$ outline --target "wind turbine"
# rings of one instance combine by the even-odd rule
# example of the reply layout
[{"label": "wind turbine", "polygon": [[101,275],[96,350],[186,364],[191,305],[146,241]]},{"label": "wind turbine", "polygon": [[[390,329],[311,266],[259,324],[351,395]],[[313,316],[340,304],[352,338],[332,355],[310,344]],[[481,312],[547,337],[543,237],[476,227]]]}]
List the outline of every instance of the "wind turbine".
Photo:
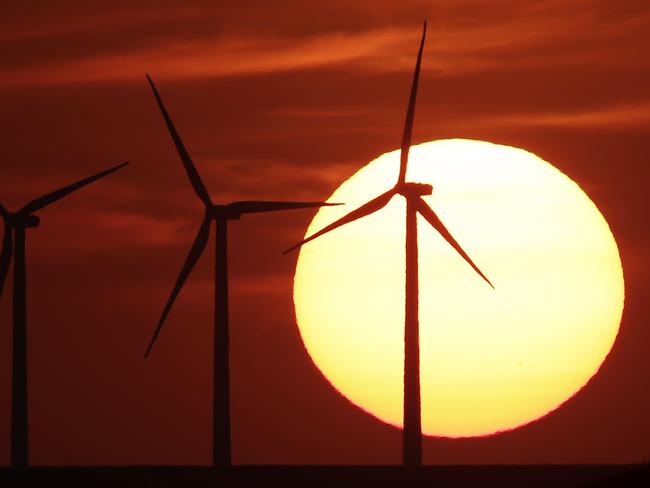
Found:
[{"label": "wind turbine", "polygon": [[406,118],[401,148],[399,177],[394,187],[332,223],[285,251],[287,253],[339,227],[369,215],[381,209],[396,195],[402,195],[406,200],[406,264],[405,268],[406,282],[405,290],[404,381],[403,438],[403,464],[409,466],[420,466],[422,461],[422,442],[421,419],[419,347],[418,288],[418,257],[417,216],[418,212],[449,243],[490,286],[494,287],[455,240],[431,207],[421,197],[432,193],[432,185],[405,181],[411,138],[421,60],[426,33],[426,21],[425,21],[414,74]]},{"label": "wind turbine", "polygon": [[156,340],[177,296],[205,248],[208,240],[211,223],[215,221],[216,235],[214,334],[213,391],[213,465],[222,467],[231,465],[231,420],[229,394],[229,333],[227,255],[227,239],[228,221],[237,220],[244,214],[268,212],[335,205],[323,202],[236,201],[228,204],[214,204],[211,199],[167,111],[151,78],[146,75],[168,129],[194,190],[205,207],[204,217],[188,255],[161,316],[145,355],[148,356]]},{"label": "wind turbine", "polygon": [[4,232],[2,248],[0,255],[0,298],[6,281],[13,254],[14,258],[13,289],[13,333],[12,382],[11,439],[11,465],[15,467],[26,467],[29,461],[28,425],[27,370],[26,292],[25,230],[39,226],[40,218],[32,214],[85,186],[126,166],[128,162],[119,165],[64,187],[33,200],[14,213],[8,211],[0,204],[0,213],[4,221]]}]

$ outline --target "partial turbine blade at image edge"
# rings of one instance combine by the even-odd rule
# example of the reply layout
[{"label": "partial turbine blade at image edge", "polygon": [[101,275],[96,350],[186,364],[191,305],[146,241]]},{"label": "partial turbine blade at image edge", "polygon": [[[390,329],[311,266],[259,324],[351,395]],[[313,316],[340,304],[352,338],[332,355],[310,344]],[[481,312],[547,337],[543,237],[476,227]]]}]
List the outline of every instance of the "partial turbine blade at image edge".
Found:
[{"label": "partial turbine blade at image edge", "polygon": [[197,262],[205,249],[209,237],[210,219],[205,219],[200,226],[193,244],[183,265],[179,275],[161,316],[149,345],[145,354],[145,359],[149,354],[154,344],[171,309],[179,293]]},{"label": "partial turbine blade at image edge", "polygon": [[385,206],[395,194],[395,190],[389,190],[389,191],[379,196],[347,214],[343,217],[325,227],[319,231],[283,252],[284,255],[300,247],[306,243],[324,234],[344,225],[369,215],[379,210]]},{"label": "partial turbine blade at image edge", "polygon": [[239,201],[228,205],[235,211],[243,214],[248,213],[257,213],[278,211],[300,209],[340,205],[339,203],[316,202],[290,202],[268,201]]},{"label": "partial turbine blade at image edge", "polygon": [[1,298],[5,282],[8,275],[13,251],[12,229],[5,223],[2,247],[0,254],[0,298]]},{"label": "partial turbine blade at image edge", "polygon": [[128,161],[83,179],[33,200],[20,209],[18,213],[26,214],[30,214],[47,206],[55,202],[69,194],[124,167],[130,163]]},{"label": "partial turbine blade at image edge", "polygon": [[150,76],[147,73],[146,77],[151,87],[172,139],[183,164],[191,184],[196,193],[206,206],[212,206],[212,202],[209,194],[195,166],[178,133],[170,116],[167,111],[161,98]]},{"label": "partial turbine blade at image edge", "polygon": [[439,218],[431,208],[427,205],[425,201],[420,198],[419,197],[417,205],[417,210],[467,262],[494,290],[494,286],[475,264],[465,252],[447,229]]},{"label": "partial turbine blade at image edge", "polygon": [[404,183],[406,174],[409,153],[412,137],[412,132],[418,85],[421,62],[424,44],[426,36],[426,20],[423,26],[423,31],[415,68],[410,96],[407,110],[400,155],[400,170],[398,179],[398,183]]}]

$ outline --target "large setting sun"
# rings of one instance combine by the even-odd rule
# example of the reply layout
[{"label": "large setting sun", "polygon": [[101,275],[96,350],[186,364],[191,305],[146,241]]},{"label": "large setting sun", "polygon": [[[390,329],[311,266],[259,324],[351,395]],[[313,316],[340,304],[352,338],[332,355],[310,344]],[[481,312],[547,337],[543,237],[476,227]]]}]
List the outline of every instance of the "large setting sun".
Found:
[{"label": "large setting sun", "polygon": [[[419,217],[419,273],[422,427],[426,435],[453,437],[481,436],[515,428],[551,412],[578,391],[596,373],[613,345],[618,331],[624,300],[623,273],[616,242],[602,214],[577,184],[547,162],[522,149],[478,141],[456,139],[431,142],[412,147],[406,181],[433,184],[433,195],[423,197],[496,288],[490,288],[440,235]],[[297,319],[304,344],[311,358],[335,388],[352,402],[388,424],[402,426],[404,363],[404,275],[405,201],[394,197],[386,207],[366,218],[340,228],[301,247],[295,276],[294,297]],[[391,188],[399,171],[399,150],[378,157],[342,184],[327,201],[346,203],[342,206],[321,208],[305,234],[310,235],[355,208]]]}]

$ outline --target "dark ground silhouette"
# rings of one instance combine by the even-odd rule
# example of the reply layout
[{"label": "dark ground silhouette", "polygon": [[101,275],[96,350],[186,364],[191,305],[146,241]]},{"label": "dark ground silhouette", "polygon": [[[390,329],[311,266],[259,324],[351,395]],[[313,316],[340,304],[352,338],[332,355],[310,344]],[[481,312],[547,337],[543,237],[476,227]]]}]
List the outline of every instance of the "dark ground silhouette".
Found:
[{"label": "dark ground silhouette", "polygon": [[36,467],[20,470],[0,468],[0,486],[28,486],[139,487],[256,486],[344,487],[348,486],[377,488],[384,487],[514,487],[534,488],[539,487],[565,488],[572,487],[650,487],[650,469],[647,465],[542,465],[428,466],[422,467],[376,466],[238,466],[223,468],[178,466],[152,467],[139,466],[127,467]]}]

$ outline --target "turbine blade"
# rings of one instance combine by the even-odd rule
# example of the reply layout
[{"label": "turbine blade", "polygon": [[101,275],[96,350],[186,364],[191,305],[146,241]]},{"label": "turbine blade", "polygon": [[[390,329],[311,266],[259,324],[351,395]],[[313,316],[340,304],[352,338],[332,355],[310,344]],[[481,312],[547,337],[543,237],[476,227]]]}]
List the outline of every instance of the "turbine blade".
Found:
[{"label": "turbine blade", "polygon": [[229,204],[228,207],[241,214],[250,213],[256,213],[289,210],[328,206],[341,205],[336,203],[316,202],[289,202],[267,201],[240,201]]},{"label": "turbine blade", "polygon": [[411,142],[414,116],[416,101],[421,61],[426,34],[426,20],[423,25],[423,30],[413,78],[411,91],[407,111],[401,147],[400,160],[400,170],[398,180],[398,184],[405,182],[405,177],[407,168],[408,158]]},{"label": "turbine blade", "polygon": [[128,161],[96,174],[54,191],[31,201],[21,208],[18,213],[25,214],[30,214],[39,210],[57,201],[70,193],[75,191],[126,166],[130,163]]},{"label": "turbine blade", "polygon": [[178,153],[181,159],[192,186],[199,197],[208,208],[213,205],[209,194],[177,131],[150,76],[147,73],[146,77],[152,89],[158,105],[167,126],[168,130],[175,145]]},{"label": "turbine blade", "polygon": [[469,257],[450,233],[436,214],[426,203],[423,199],[419,198],[417,201],[417,210],[442,236],[465,260],[494,290],[494,286]]},{"label": "turbine blade", "polygon": [[148,356],[176,299],[179,293],[198,260],[205,249],[209,235],[210,223],[212,222],[207,218],[205,218],[198,231],[194,242],[182,267],[179,275],[161,316],[149,345],[145,354],[145,358]]},{"label": "turbine blade", "polygon": [[4,285],[9,272],[9,269],[12,257],[13,250],[12,229],[5,223],[2,249],[0,252],[0,298],[1,298]]},{"label": "turbine blade", "polygon": [[325,227],[311,236],[301,241],[282,253],[286,254],[300,247],[310,241],[320,236],[346,224],[367,216],[383,208],[391,199],[396,193],[394,189],[391,189],[363,205],[347,214],[341,218]]}]

